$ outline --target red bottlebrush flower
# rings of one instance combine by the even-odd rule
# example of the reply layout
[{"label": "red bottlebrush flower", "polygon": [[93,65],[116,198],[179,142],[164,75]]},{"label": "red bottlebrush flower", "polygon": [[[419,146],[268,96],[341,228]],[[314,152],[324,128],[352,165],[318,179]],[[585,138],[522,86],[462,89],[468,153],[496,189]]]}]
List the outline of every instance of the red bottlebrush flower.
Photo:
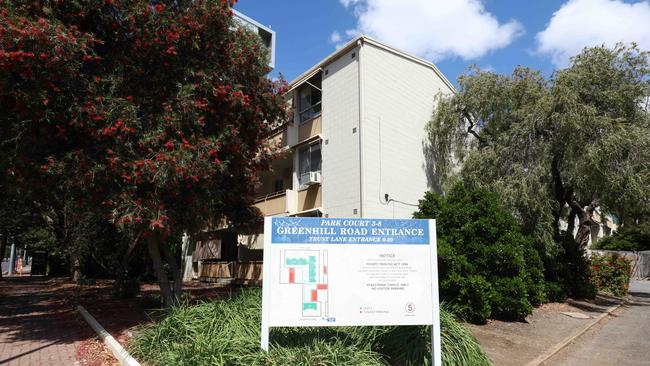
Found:
[{"label": "red bottlebrush flower", "polygon": [[133,102],[133,96],[130,96],[130,95],[126,97],[127,101],[132,102]]},{"label": "red bottlebrush flower", "polygon": [[215,149],[211,149],[209,152],[209,156],[211,157],[215,157],[217,154],[217,150]]},{"label": "red bottlebrush flower", "polygon": [[162,12],[164,9],[164,5],[159,3],[158,2],[155,6],[155,10],[158,12]]},{"label": "red bottlebrush flower", "polygon": [[172,46],[170,46],[166,51],[166,53],[172,55],[176,55],[177,53],[174,47]]},{"label": "red bottlebrush flower", "polygon": [[169,140],[170,141],[167,141],[164,145],[165,148],[170,151],[173,151],[175,147],[174,148],[174,144],[173,141]]}]

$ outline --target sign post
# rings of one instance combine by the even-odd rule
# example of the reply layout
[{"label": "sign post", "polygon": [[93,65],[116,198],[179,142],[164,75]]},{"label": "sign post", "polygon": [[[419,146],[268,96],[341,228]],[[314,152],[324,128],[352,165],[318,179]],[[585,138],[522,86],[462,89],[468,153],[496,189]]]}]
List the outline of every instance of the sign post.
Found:
[{"label": "sign post", "polygon": [[295,326],[364,326],[387,325],[432,325],[432,365],[441,366],[441,353],[435,220],[268,217],[265,220],[261,347],[268,352],[270,327]]}]

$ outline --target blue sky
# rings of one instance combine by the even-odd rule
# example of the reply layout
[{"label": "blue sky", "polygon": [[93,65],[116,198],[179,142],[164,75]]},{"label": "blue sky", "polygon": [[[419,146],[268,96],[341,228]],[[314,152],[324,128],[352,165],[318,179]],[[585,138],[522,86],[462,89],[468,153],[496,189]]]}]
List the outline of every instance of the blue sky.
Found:
[{"label": "blue sky", "polygon": [[471,64],[502,73],[509,73],[518,64],[543,70],[548,76],[554,69],[567,66],[570,57],[586,46],[605,44],[610,46],[618,42],[637,42],[643,49],[650,49],[650,1],[593,0],[319,0],[240,0],[234,8],[276,31],[276,66],[273,77],[280,71],[289,82],[329,54],[356,34],[364,33],[388,44],[434,62],[452,83]]}]

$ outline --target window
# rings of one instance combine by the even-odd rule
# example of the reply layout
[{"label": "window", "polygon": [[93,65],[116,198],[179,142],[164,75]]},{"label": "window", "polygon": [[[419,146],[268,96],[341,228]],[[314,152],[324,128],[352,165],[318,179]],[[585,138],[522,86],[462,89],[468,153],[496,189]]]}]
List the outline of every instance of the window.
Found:
[{"label": "window", "polygon": [[310,173],[315,172],[321,172],[321,165],[322,161],[321,156],[321,143],[316,143],[299,150],[299,171],[300,185],[305,185],[310,178]]},{"label": "window", "polygon": [[304,85],[299,88],[298,93],[298,107],[300,122],[301,124],[321,114],[322,87],[322,77],[320,72],[318,74],[306,81]]}]

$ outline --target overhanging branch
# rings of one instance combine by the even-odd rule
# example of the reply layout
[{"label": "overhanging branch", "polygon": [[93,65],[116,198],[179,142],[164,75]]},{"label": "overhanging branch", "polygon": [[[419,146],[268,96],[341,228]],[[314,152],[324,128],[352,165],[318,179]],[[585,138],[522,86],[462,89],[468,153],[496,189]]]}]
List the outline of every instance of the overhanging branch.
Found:
[{"label": "overhanging branch", "polygon": [[480,147],[481,146],[487,146],[488,144],[487,140],[480,136],[474,129],[476,125],[473,118],[471,116],[464,108],[462,112],[463,115],[468,122],[469,126],[468,124],[467,132],[474,136],[479,142]]}]

